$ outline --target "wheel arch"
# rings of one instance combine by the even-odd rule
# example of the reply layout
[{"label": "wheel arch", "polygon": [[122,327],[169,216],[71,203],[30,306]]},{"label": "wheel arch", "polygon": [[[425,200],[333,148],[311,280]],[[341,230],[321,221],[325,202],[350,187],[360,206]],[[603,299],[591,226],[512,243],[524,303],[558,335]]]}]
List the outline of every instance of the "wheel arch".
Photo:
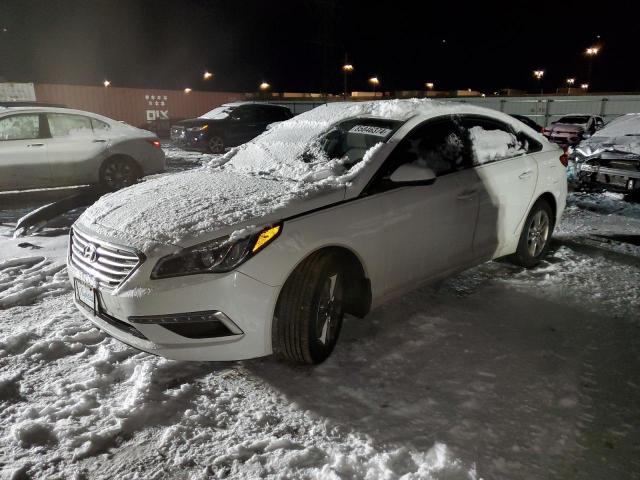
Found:
[{"label": "wheel arch", "polygon": [[[344,269],[346,289],[344,303],[344,311],[359,318],[363,318],[370,310],[372,301],[372,296],[371,283],[366,272],[364,263],[358,255],[352,249],[342,245],[327,245],[312,251],[300,259],[287,275],[285,283],[304,261],[313,256],[318,254],[327,252],[336,255]],[[278,295],[278,299],[282,293],[283,286]]]},{"label": "wheel arch", "polygon": [[534,201],[529,212],[539,201],[543,200],[547,202],[551,208],[553,214],[553,218],[554,226],[555,227],[556,220],[558,216],[558,207],[556,198],[554,194],[548,191],[546,191],[539,195],[535,202]]}]

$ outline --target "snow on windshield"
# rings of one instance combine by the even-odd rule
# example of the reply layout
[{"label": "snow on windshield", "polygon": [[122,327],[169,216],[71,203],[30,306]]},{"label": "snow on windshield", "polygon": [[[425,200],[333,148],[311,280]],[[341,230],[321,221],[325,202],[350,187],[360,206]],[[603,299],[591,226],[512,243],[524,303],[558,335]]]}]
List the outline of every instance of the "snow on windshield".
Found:
[{"label": "snow on windshield", "polygon": [[226,106],[220,106],[215,108],[199,117],[205,119],[220,120],[229,117],[230,107]]},{"label": "snow on windshield", "polygon": [[518,140],[515,135],[501,130],[486,130],[478,126],[469,129],[469,135],[472,143],[474,154],[474,159],[477,164],[481,164],[513,156],[519,154],[525,153],[525,150]]}]

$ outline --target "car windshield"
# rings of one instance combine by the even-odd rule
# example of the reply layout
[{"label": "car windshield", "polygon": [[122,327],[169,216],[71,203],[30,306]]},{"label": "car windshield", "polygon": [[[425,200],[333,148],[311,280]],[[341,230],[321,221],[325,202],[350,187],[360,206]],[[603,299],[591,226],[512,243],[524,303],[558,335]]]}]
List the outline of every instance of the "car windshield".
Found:
[{"label": "car windshield", "polygon": [[351,119],[338,124],[318,140],[310,145],[301,158],[305,163],[327,162],[333,160],[340,160],[342,165],[347,169],[361,161],[369,150],[380,143],[384,143],[397,129],[401,122],[391,120],[375,119]]},{"label": "car windshield", "polygon": [[217,107],[210,111],[200,116],[200,118],[207,119],[223,119],[227,118],[233,109],[234,108],[230,106],[226,106],[222,105],[224,106]]},{"label": "car windshield", "polygon": [[560,118],[557,123],[566,124],[584,124],[588,123],[589,117],[590,116],[567,116]]}]

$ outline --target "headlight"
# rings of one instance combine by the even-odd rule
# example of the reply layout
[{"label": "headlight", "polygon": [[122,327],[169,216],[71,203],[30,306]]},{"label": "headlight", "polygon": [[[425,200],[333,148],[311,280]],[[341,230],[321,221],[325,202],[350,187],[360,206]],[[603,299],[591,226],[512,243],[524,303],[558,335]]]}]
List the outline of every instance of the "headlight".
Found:
[{"label": "headlight", "polygon": [[187,131],[194,132],[200,132],[205,131],[208,127],[208,125],[201,125],[203,126],[191,127],[186,129]]},{"label": "headlight", "polygon": [[223,273],[231,271],[257,253],[278,237],[282,230],[282,224],[278,224],[244,237],[235,239],[228,236],[223,237],[191,247],[177,254],[164,257],[160,259],[152,271],[151,278],[156,279],[206,273]]}]

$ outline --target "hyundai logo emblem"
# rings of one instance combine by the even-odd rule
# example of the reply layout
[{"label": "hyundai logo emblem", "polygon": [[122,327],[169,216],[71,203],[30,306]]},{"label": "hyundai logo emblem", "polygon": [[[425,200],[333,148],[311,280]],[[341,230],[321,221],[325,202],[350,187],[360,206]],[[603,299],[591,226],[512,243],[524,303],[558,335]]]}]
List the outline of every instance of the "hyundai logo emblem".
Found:
[{"label": "hyundai logo emblem", "polygon": [[95,245],[89,244],[84,247],[83,252],[83,257],[92,263],[96,262],[98,258],[97,249]]}]

